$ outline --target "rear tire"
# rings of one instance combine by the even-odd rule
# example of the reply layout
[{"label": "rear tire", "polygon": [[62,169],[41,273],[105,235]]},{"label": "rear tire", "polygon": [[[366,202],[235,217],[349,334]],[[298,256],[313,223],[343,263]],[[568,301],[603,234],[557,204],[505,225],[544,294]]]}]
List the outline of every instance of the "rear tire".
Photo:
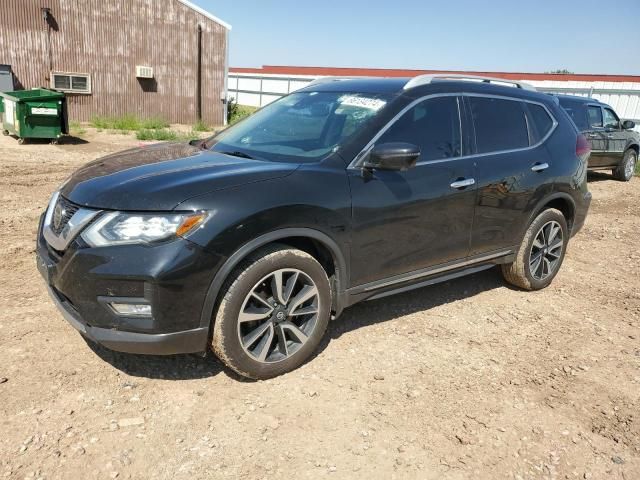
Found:
[{"label": "rear tire", "polygon": [[231,275],[222,290],[223,294],[213,320],[212,350],[221,361],[240,375],[255,379],[267,379],[291,371],[305,362],[315,350],[323,336],[329,322],[331,307],[331,290],[326,271],[315,258],[305,252],[282,245],[273,245],[260,250],[241,263]]},{"label": "rear tire", "polygon": [[503,264],[501,267],[503,275],[506,281],[525,290],[538,290],[546,287],[552,282],[559,270],[565,255],[569,234],[566,219],[560,211],[555,209],[547,209],[540,213],[529,226],[518,250],[514,262],[509,264]]},{"label": "rear tire", "polygon": [[19,145],[24,145],[26,142],[27,141],[23,138],[18,138],[18,140],[17,140]]},{"label": "rear tire", "polygon": [[637,163],[638,155],[636,151],[632,149],[628,149],[624,154],[623,159],[621,163],[617,168],[613,170],[613,175],[617,180],[622,181],[630,181],[633,176],[635,172],[635,168]]},{"label": "rear tire", "polygon": [[11,133],[7,130],[3,130],[2,133],[5,136],[7,136]]}]

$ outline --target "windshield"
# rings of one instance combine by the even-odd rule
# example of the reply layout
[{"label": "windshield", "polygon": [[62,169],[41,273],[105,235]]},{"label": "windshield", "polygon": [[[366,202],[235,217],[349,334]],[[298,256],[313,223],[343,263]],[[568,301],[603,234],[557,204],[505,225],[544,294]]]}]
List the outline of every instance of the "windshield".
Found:
[{"label": "windshield", "polygon": [[251,158],[279,161],[289,161],[304,162],[317,161],[338,148],[346,140],[362,129],[388,103],[388,95],[335,92],[303,92],[291,94],[265,107],[238,124],[227,129],[208,141],[206,147],[218,152]]}]

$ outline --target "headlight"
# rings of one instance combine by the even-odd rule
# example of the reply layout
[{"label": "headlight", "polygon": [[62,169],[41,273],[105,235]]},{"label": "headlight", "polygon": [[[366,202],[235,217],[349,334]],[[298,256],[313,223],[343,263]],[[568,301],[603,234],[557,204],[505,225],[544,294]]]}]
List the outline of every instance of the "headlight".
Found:
[{"label": "headlight", "polygon": [[183,236],[203,223],[206,218],[206,214],[201,212],[186,214],[139,214],[115,212],[109,212],[100,217],[83,232],[81,238],[93,247],[139,243],[150,243],[168,240],[177,236]]}]

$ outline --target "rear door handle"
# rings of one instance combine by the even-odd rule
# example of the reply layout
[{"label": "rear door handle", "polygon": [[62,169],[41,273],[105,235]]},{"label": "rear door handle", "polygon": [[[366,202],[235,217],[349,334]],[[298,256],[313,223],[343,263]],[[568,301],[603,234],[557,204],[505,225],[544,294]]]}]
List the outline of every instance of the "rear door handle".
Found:
[{"label": "rear door handle", "polygon": [[548,167],[549,169],[549,164],[545,162],[546,163],[538,163],[534,164],[531,168],[532,171],[536,172],[540,172],[546,170]]},{"label": "rear door handle", "polygon": [[454,189],[460,189],[465,188],[471,186],[475,184],[475,179],[471,178],[469,179],[463,179],[457,180],[450,184],[450,187]]}]

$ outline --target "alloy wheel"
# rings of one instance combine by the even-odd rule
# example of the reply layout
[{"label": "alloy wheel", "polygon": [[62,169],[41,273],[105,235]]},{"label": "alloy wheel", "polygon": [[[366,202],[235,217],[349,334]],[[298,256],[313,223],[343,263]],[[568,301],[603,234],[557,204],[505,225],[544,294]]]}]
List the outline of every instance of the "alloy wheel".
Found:
[{"label": "alloy wheel", "polygon": [[308,340],[315,328],[320,310],[320,298],[317,286],[309,276],[300,270],[291,268],[277,270],[269,274],[256,283],[244,300],[238,318],[238,337],[243,350],[256,361],[263,363],[273,363],[285,360],[295,354]]},{"label": "alloy wheel", "polygon": [[529,267],[530,273],[535,280],[544,280],[555,272],[559,266],[562,255],[564,243],[562,226],[556,221],[549,221],[538,231],[531,247],[529,259]]}]

